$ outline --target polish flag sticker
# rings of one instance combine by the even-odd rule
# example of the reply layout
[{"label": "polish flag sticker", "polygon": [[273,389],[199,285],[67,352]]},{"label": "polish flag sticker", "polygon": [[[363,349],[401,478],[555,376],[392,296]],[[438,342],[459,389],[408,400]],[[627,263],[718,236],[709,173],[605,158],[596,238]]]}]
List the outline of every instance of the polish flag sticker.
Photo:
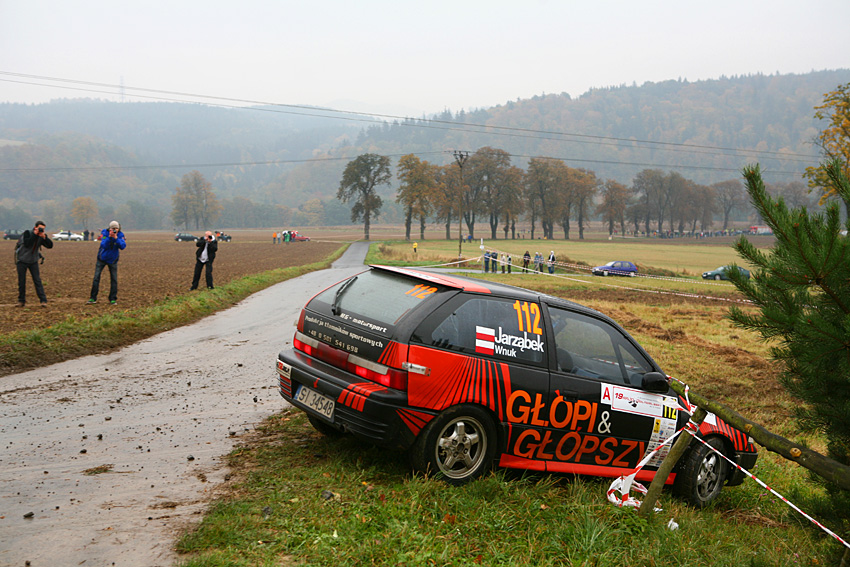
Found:
[{"label": "polish flag sticker", "polygon": [[478,353],[493,355],[494,353],[495,337],[495,329],[478,326],[476,326],[476,344],[475,352]]}]

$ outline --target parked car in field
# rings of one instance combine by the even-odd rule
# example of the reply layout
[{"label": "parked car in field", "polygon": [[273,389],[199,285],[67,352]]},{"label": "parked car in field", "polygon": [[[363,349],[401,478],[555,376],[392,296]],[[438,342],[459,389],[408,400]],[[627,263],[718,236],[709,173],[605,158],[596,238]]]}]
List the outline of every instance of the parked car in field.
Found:
[{"label": "parked car in field", "polygon": [[[728,271],[732,269],[732,266],[721,266],[713,270],[702,273],[702,279],[723,280],[729,280]],[[740,272],[746,279],[750,279],[750,272],[742,267],[737,267]]]},{"label": "parked car in field", "polygon": [[24,231],[22,230],[17,230],[11,229],[5,231],[3,238],[7,240],[18,240]]},{"label": "parked car in field", "polygon": [[291,241],[300,241],[298,242],[305,241],[310,241],[310,238],[296,233],[291,236]]},{"label": "parked car in field", "polygon": [[50,238],[56,241],[83,241],[83,235],[69,231],[61,231],[54,234]]},{"label": "parked car in field", "polygon": [[611,275],[628,276],[632,277],[636,276],[638,271],[636,265],[628,261],[611,261],[602,266],[592,267],[592,274],[595,275],[607,276]]},{"label": "parked car in field", "polygon": [[[682,400],[671,390],[665,373],[629,334],[606,316],[570,301],[498,283],[395,267],[373,266],[368,270],[336,284],[314,296],[300,313],[292,347],[280,352],[276,362],[281,396],[305,412],[313,427],[327,435],[349,434],[380,446],[407,451],[415,470],[437,474],[450,484],[462,484],[484,474],[493,466],[560,473],[574,473],[615,478],[630,472],[645,454],[688,422]],[[694,443],[666,481],[680,496],[702,507],[717,496],[723,485],[740,485],[745,475],[701,443]],[[710,414],[699,428],[699,436],[744,468],[752,468],[758,456],[751,438]],[[640,480],[651,480],[667,450],[665,446],[636,477]]]},{"label": "parked car in field", "polygon": [[175,236],[175,241],[190,241],[195,242],[200,238],[189,233],[177,233]]}]

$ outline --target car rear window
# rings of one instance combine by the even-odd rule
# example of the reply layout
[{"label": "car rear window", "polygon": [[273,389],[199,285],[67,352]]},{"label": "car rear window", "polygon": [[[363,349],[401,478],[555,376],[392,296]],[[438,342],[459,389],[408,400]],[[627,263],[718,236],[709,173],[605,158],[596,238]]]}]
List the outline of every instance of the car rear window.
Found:
[{"label": "car rear window", "polygon": [[333,286],[317,296],[313,301],[320,301],[330,306],[336,305],[338,315],[345,319],[353,317],[362,318],[388,326],[395,326],[409,312],[442,288],[435,286],[428,282],[420,282],[400,275],[372,270],[360,274]]}]

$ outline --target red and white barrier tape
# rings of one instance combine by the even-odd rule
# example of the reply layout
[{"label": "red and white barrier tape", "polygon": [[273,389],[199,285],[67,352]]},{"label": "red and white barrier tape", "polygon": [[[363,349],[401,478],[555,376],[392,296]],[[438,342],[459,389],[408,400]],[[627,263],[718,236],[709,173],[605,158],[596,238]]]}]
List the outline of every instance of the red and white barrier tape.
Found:
[{"label": "red and white barrier tape", "polygon": [[[698,425],[689,420],[688,424],[674,433],[657,447],[643,458],[629,475],[622,476],[614,480],[607,491],[607,500],[620,507],[639,507],[642,503],[628,494],[632,487],[638,492],[646,495],[647,489],[642,485],[634,481],[636,475],[662,447],[668,444],[683,431],[689,434],[695,439],[719,455],[733,466],[752,479],[761,486],[780,499],[789,506],[846,547],[850,549],[850,544],[792,503],[786,498],[721,452],[696,435],[698,431]],[[667,377],[685,385],[685,402],[687,407],[682,409],[691,415],[697,406],[692,405],[688,398],[689,386],[680,380],[669,376]],[[662,511],[656,507],[655,512]],[[618,491],[620,496],[615,496]]]}]

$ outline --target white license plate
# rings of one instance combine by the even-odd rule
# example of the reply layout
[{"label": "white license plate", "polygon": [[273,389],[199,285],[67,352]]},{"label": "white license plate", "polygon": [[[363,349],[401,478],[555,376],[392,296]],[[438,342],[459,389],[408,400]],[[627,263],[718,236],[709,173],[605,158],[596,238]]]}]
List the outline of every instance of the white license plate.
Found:
[{"label": "white license plate", "polygon": [[335,403],[333,399],[327,397],[313,390],[302,385],[300,386],[295,399],[299,402],[316,411],[330,420],[333,420],[333,415]]}]

